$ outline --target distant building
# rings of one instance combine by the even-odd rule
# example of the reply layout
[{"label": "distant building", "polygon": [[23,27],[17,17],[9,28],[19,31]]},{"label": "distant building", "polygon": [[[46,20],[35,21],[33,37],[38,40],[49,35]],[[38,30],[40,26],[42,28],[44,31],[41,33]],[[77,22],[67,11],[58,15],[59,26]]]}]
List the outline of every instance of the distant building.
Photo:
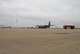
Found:
[{"label": "distant building", "polygon": [[5,27],[0,27],[1,28],[13,28],[10,26],[3,26]]}]

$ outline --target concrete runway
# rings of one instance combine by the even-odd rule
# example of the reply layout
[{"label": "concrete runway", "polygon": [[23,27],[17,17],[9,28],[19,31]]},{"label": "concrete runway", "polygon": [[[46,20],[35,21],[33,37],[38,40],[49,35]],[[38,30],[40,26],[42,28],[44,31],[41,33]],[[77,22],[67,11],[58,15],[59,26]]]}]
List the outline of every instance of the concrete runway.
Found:
[{"label": "concrete runway", "polygon": [[72,29],[74,30],[68,29],[67,30],[61,29],[0,29],[0,54],[80,54],[80,30],[78,29]]}]

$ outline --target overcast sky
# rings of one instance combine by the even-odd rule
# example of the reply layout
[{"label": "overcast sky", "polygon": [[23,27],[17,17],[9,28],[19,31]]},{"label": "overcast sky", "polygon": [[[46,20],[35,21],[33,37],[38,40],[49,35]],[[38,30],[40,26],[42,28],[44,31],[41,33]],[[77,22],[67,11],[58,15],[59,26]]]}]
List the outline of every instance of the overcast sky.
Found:
[{"label": "overcast sky", "polygon": [[61,26],[66,24],[77,25],[75,26],[80,27],[80,0],[0,0],[0,25],[13,26],[34,26],[38,24],[40,25],[43,24],[41,25],[47,24],[50,19],[51,23],[52,24],[53,24],[57,27],[61,27]]}]

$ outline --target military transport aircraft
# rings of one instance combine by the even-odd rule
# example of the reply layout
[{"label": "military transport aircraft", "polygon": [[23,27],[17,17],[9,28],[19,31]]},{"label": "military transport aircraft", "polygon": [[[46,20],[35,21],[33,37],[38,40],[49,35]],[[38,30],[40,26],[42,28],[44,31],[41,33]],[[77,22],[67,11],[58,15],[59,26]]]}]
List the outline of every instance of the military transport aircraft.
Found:
[{"label": "military transport aircraft", "polygon": [[47,29],[45,28],[50,28],[50,26],[54,26],[55,25],[51,25],[50,20],[48,24],[49,25],[37,25],[38,28]]}]

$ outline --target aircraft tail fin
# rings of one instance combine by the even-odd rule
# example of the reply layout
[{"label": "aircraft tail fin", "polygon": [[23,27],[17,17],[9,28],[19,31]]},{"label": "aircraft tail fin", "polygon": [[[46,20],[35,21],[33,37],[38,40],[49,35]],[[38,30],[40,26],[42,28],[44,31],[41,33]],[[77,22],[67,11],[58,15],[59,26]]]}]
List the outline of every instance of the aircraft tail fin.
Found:
[{"label": "aircraft tail fin", "polygon": [[51,25],[50,20],[48,24],[49,26],[53,26],[55,25]]},{"label": "aircraft tail fin", "polygon": [[51,25],[50,20],[48,24],[50,27]]}]

